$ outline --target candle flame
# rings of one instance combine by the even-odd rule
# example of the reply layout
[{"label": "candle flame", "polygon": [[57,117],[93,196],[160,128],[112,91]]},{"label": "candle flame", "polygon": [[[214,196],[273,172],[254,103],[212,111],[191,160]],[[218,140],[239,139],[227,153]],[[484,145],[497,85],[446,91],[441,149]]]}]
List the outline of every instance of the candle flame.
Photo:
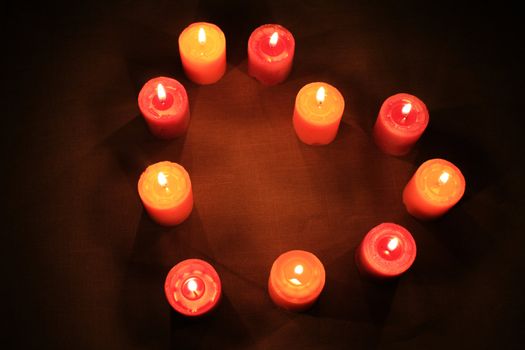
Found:
[{"label": "candle flame", "polygon": [[197,283],[194,279],[190,279],[187,284],[188,290],[192,292],[195,292],[198,288]]},{"label": "candle flame", "polygon": [[296,274],[301,275],[303,273],[304,269],[304,268],[301,264],[295,266],[294,271]]},{"label": "candle flame", "polygon": [[279,37],[278,33],[276,32],[274,32],[271,36],[269,40],[269,44],[271,47],[275,47],[278,41]]},{"label": "candle flame", "polygon": [[296,278],[292,278],[288,280],[290,281],[290,282],[295,285],[301,285],[302,283]]},{"label": "candle flame", "polygon": [[443,171],[441,175],[439,176],[439,180],[440,184],[446,184],[450,178],[450,174],[448,172],[444,171]]},{"label": "candle flame", "polygon": [[316,95],[316,99],[318,103],[318,104],[322,104],[325,100],[326,95],[325,90],[326,89],[322,86],[318,88]]},{"label": "candle flame", "polygon": [[406,116],[409,114],[412,108],[412,104],[410,103],[405,104],[402,108],[402,114]]},{"label": "candle flame", "polygon": [[157,86],[157,93],[158,99],[162,102],[166,100],[166,92],[164,87],[160,82]]},{"label": "candle flame", "polygon": [[388,251],[392,251],[394,250],[398,247],[399,243],[399,239],[395,237],[388,242],[387,247],[390,250]]},{"label": "candle flame", "polygon": [[159,172],[157,178],[157,180],[160,186],[165,187],[166,187],[167,183],[167,179],[166,175],[162,172]]},{"label": "candle flame", "polygon": [[203,27],[200,27],[198,34],[198,42],[202,45],[206,43],[206,35],[205,31]]}]

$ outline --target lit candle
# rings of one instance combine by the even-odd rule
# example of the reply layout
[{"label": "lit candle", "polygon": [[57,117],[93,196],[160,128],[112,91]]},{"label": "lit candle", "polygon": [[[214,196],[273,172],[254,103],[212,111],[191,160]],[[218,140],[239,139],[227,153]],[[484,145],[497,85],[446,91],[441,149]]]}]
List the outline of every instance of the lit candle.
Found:
[{"label": "lit candle", "polygon": [[301,311],[310,307],[317,299],[323,289],[325,282],[325,272],[324,267],[320,260],[313,254],[302,250],[293,250],[280,255],[273,264],[271,270],[268,285],[269,294],[274,303],[279,306],[286,309],[296,311]]},{"label": "lit candle", "polygon": [[326,83],[318,82],[305,85],[299,92],[296,98],[293,119],[293,123],[295,131],[300,140],[305,143],[311,145],[324,145],[328,144],[334,140],[336,136],[345,106],[344,98],[336,88]]},{"label": "lit candle", "polygon": [[214,24],[202,22],[192,24],[183,30],[179,37],[179,51],[183,68],[188,78],[198,84],[211,84],[216,82],[224,75],[226,68],[226,42],[224,34],[220,28]]},{"label": "lit candle", "polygon": [[391,223],[382,223],[369,231],[356,251],[356,262],[360,271],[365,275],[377,278],[388,278],[398,276],[405,272],[414,262],[416,255],[416,244],[410,232],[403,227],[399,225]]},{"label": "lit candle", "polygon": [[252,32],[248,42],[248,73],[265,85],[275,85],[285,80],[288,76],[291,70],[294,56],[295,42],[293,35],[285,28],[276,24],[267,24],[259,27]]},{"label": "lit candle", "polygon": [[432,159],[423,163],[418,169],[406,186],[403,192],[403,201],[408,212],[415,217],[421,219],[434,219],[444,214],[462,198],[465,190],[465,180],[460,170],[454,164],[442,159]]},{"label": "lit candle", "polygon": [[189,107],[187,94],[185,88],[176,80],[165,77],[158,77],[148,81],[142,88],[138,96],[138,102],[139,108],[151,132],[156,136],[163,139],[170,139],[181,135],[186,132],[189,125],[190,117]]},{"label": "lit candle", "polygon": [[174,266],[169,272],[165,281],[165,294],[168,301],[172,308],[182,314],[188,316],[200,316],[212,310],[219,302],[221,295],[221,283],[220,278],[215,269],[208,263],[199,259],[189,259],[181,262]]},{"label": "lit candle", "polygon": [[429,114],[425,105],[421,100],[414,96],[404,93],[400,93],[387,98],[382,105],[373,130],[374,139],[378,147],[384,152],[391,155],[398,156],[408,153],[412,147],[421,136],[428,124],[429,120]]},{"label": "lit candle", "polygon": [[145,208],[151,218],[158,223],[165,226],[170,226],[179,224],[185,220],[191,213],[193,206],[193,199],[192,188],[189,176],[185,169],[180,164],[164,161],[148,166],[141,176],[138,182],[138,192]]}]

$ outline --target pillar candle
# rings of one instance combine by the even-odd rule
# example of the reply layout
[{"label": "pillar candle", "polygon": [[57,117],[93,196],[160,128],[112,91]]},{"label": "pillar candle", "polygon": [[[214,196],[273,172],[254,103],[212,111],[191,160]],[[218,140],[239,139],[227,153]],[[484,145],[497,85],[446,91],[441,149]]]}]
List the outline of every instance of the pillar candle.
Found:
[{"label": "pillar candle", "polygon": [[291,70],[294,56],[295,42],[293,35],[285,28],[276,24],[267,24],[259,27],[252,32],[248,42],[248,73],[265,85],[275,85],[285,80],[288,76]]},{"label": "pillar candle", "polygon": [[408,212],[415,217],[423,220],[436,218],[444,214],[460,200],[464,193],[465,189],[465,180],[460,170],[452,163],[442,159],[432,159],[423,163],[417,170],[406,186],[403,192],[403,201]]},{"label": "pillar candle", "polygon": [[280,255],[273,264],[271,270],[268,285],[269,294],[274,303],[283,308],[294,311],[302,311],[308,308],[316,301],[324,286],[325,282],[325,272],[324,267],[320,260],[313,254],[302,250],[293,250]]},{"label": "pillar candle", "polygon": [[170,226],[179,224],[185,220],[191,213],[193,206],[193,198],[191,182],[188,174],[184,168],[179,164],[167,161],[163,161],[148,166],[141,176],[138,182],[138,189],[139,195],[147,212],[152,219],[158,223],[165,226]]},{"label": "pillar candle", "polygon": [[183,68],[188,78],[198,84],[211,84],[216,82],[224,75],[226,68],[226,42],[224,34],[220,28],[214,24],[202,22],[192,24],[183,30],[178,39],[179,45],[179,51]]},{"label": "pillar candle", "polygon": [[151,132],[156,136],[163,139],[170,139],[184,134],[189,126],[190,114],[187,94],[185,88],[177,80],[165,77],[158,77],[150,80],[143,86],[138,96],[138,102],[139,108]]},{"label": "pillar candle", "polygon": [[427,127],[429,120],[429,114],[425,105],[421,100],[412,95],[404,93],[399,93],[386,99],[382,105],[373,130],[374,139],[378,147],[385,153],[396,156],[400,156],[408,153]]},{"label": "pillar candle", "polygon": [[213,266],[205,261],[198,259],[189,259],[181,262],[174,266],[169,272],[165,281],[165,294],[168,301],[172,308],[183,315],[190,316],[199,316],[209,312],[218,304],[221,296],[221,282],[219,276]]},{"label": "pillar candle", "polygon": [[293,119],[293,125],[298,138],[303,142],[310,145],[325,145],[330,143],[335,139],[345,106],[344,98],[336,88],[326,83],[320,82],[316,82],[305,85],[299,92],[296,98]]},{"label": "pillar candle", "polygon": [[399,276],[403,273],[411,266],[415,259],[416,255],[416,244],[410,232],[403,227],[393,223],[382,223],[369,231],[356,251],[356,262],[360,272],[367,276],[378,278],[387,278]]}]

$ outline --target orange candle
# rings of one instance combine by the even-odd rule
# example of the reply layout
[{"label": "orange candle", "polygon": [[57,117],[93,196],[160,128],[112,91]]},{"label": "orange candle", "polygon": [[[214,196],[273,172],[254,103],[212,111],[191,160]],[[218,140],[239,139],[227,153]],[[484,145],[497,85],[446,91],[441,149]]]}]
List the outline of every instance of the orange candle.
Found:
[{"label": "orange candle", "polygon": [[149,166],[142,174],[138,182],[138,192],[145,208],[151,218],[158,223],[165,226],[170,226],[179,224],[185,220],[191,213],[193,206],[193,197],[191,184],[189,176],[185,169],[181,165],[167,161],[163,161]]},{"label": "orange candle", "polygon": [[415,217],[421,219],[432,219],[441,216],[457,203],[463,195],[465,190],[465,180],[460,170],[454,164],[442,159],[432,159],[423,163],[418,169],[406,186],[403,192],[403,201],[408,212]]},{"label": "orange candle", "polygon": [[279,306],[286,309],[296,311],[301,311],[307,309],[316,301],[324,286],[325,282],[325,272],[324,267],[320,260],[313,254],[302,250],[293,250],[280,255],[273,264],[271,270],[268,285],[269,294],[274,303]]},{"label": "orange candle", "polygon": [[213,24],[204,22],[199,22],[192,24],[183,30],[179,37],[179,51],[183,67],[186,74],[189,79],[198,84],[211,84],[216,82],[224,75],[226,68],[226,42],[224,34],[219,27]]},{"label": "orange candle", "polygon": [[295,131],[300,140],[305,143],[311,145],[327,145],[335,139],[345,106],[344,99],[340,92],[334,87],[326,83],[320,82],[315,82],[306,85],[297,93],[293,117],[293,123]]}]

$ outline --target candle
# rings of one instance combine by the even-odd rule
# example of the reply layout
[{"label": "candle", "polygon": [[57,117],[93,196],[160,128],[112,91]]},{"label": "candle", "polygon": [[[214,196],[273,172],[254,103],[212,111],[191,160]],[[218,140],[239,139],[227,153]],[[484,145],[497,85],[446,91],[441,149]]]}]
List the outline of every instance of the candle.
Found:
[{"label": "candle", "polygon": [[163,139],[170,139],[179,136],[185,132],[189,125],[190,116],[188,100],[185,88],[176,80],[165,77],[158,77],[150,80],[143,86],[138,96],[138,102],[139,108],[151,132],[156,136]]},{"label": "candle", "polygon": [[421,100],[412,95],[404,93],[399,93],[386,99],[382,105],[373,130],[374,139],[378,147],[385,153],[396,156],[407,154],[415,143],[421,136],[428,124],[429,120],[429,114],[425,105]]},{"label": "candle", "polygon": [[356,262],[359,269],[364,275],[379,278],[388,278],[398,276],[405,272],[411,266],[415,259],[416,255],[416,244],[410,232],[401,226],[393,223],[382,223],[369,231],[356,251]]},{"label": "candle", "polygon": [[259,27],[252,32],[248,42],[248,73],[265,85],[275,85],[285,80],[288,76],[291,70],[294,56],[295,42],[293,35],[285,28],[276,24],[267,24]]},{"label": "candle", "polygon": [[179,51],[183,68],[188,78],[198,84],[211,84],[216,82],[224,75],[226,68],[226,42],[224,34],[220,28],[214,24],[202,22],[192,24],[183,30],[179,37]]},{"label": "candle", "polygon": [[192,188],[189,176],[185,169],[181,165],[167,161],[163,161],[154,164],[147,167],[140,177],[138,184],[138,192],[145,208],[151,218],[158,223],[165,226],[170,226],[179,224],[185,220],[191,213],[193,206],[193,199]]},{"label": "candle", "polygon": [[168,301],[172,308],[182,314],[188,316],[200,316],[212,310],[219,302],[221,295],[221,283],[220,278],[215,269],[208,263],[199,259],[189,259],[181,262],[174,266],[169,272],[165,281],[165,294]]},{"label": "candle", "polygon": [[305,143],[311,145],[327,145],[335,139],[345,106],[344,98],[336,88],[326,83],[319,82],[315,82],[305,85],[299,92],[296,98],[293,119],[293,123],[295,131],[300,140]]},{"label": "candle", "polygon": [[465,180],[460,170],[454,164],[442,159],[432,159],[423,163],[418,169],[406,186],[403,192],[403,201],[408,212],[415,217],[421,219],[434,219],[444,214],[460,200],[464,193],[465,189]]},{"label": "candle", "polygon": [[302,250],[293,250],[280,255],[273,264],[271,270],[268,285],[269,294],[274,303],[279,306],[286,309],[296,311],[301,311],[307,309],[316,301],[324,286],[325,282],[325,272],[324,267],[320,260],[313,254]]}]

